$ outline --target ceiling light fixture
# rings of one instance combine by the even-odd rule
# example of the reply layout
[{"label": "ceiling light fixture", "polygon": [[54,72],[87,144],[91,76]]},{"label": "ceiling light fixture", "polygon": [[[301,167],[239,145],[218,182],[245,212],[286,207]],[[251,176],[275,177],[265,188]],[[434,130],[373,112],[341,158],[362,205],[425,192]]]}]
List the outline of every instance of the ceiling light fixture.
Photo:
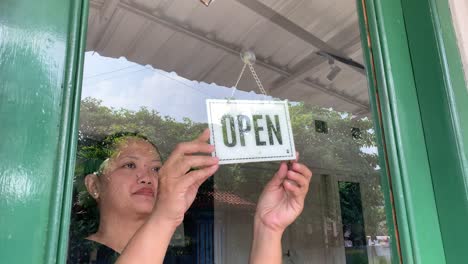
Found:
[{"label": "ceiling light fixture", "polygon": [[319,55],[321,55],[327,58],[328,58],[328,63],[330,67],[330,71],[328,73],[326,77],[329,81],[333,81],[341,71],[341,68],[336,64],[335,63],[335,59],[331,56],[327,54],[319,53]]},{"label": "ceiling light fixture", "polygon": [[341,68],[339,66],[335,65],[331,66],[331,69],[329,73],[328,73],[326,77],[329,81],[333,81],[341,71]]},{"label": "ceiling light fixture", "polygon": [[201,3],[208,7],[213,1],[214,3],[214,0],[200,0]]}]

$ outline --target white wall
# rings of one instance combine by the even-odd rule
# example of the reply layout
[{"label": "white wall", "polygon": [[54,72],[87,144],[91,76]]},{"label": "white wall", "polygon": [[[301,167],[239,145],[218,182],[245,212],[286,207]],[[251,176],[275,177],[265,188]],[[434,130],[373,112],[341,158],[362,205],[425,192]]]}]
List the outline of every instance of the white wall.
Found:
[{"label": "white wall", "polygon": [[465,74],[465,80],[468,84],[468,0],[449,0],[455,29],[458,39],[458,43],[464,66]]}]

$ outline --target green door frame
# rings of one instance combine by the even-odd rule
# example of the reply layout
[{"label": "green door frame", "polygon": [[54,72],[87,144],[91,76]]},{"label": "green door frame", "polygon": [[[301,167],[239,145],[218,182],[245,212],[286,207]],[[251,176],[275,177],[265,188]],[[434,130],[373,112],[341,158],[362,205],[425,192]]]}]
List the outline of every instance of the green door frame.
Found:
[{"label": "green door frame", "polygon": [[387,201],[394,204],[393,211],[387,210],[387,219],[397,227],[398,244],[392,244],[394,262],[399,259],[403,263],[459,263],[459,259],[467,259],[468,255],[465,244],[461,243],[468,234],[462,227],[468,219],[468,160],[468,94],[447,0],[408,0],[394,1],[358,0],[361,30],[368,33],[369,41],[363,37],[363,47],[367,64],[368,76],[373,76],[369,83],[371,97],[379,95],[371,100],[374,116],[378,120],[376,130],[379,136],[381,164],[385,164],[385,172],[382,178],[382,184],[387,186],[385,196]]},{"label": "green door frame", "polygon": [[415,82],[421,111],[425,139],[433,183],[435,196],[446,259],[446,263],[459,263],[463,260],[468,259],[467,242],[463,243],[468,236],[468,230],[463,227],[468,219],[468,92],[464,78],[464,74],[455,36],[448,1],[430,0],[422,1],[402,0],[407,29]]},{"label": "green door frame", "polygon": [[[447,0],[357,0],[367,70],[370,77],[369,88],[378,139],[383,174],[382,183],[387,203],[394,205],[386,210],[393,237],[393,263],[457,263],[457,259],[467,259],[468,252],[459,241],[467,237],[468,231],[461,228],[468,219],[467,193],[468,165],[468,97]],[[88,0],[45,0],[38,2],[23,0],[5,0],[0,3],[0,116],[4,123],[0,131],[5,143],[0,144],[0,254],[6,263],[65,263],[68,235],[81,88],[83,59],[87,26]]]},{"label": "green door frame", "polygon": [[0,148],[0,254],[2,263],[65,263],[68,235],[78,124],[81,89],[82,72],[87,24],[88,0],[49,0],[39,1],[17,0],[2,0],[0,4],[0,113],[2,142]]}]

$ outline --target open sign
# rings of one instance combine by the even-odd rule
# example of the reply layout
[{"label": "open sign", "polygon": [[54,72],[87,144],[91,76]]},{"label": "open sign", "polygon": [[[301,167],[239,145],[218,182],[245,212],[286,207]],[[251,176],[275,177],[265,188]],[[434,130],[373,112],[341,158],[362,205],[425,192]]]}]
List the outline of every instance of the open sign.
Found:
[{"label": "open sign", "polygon": [[210,141],[215,147],[215,151],[213,155],[218,157],[221,164],[284,160],[294,160],[296,156],[287,101],[266,101],[244,100],[227,100],[207,99],[207,110],[209,127],[211,132]]}]

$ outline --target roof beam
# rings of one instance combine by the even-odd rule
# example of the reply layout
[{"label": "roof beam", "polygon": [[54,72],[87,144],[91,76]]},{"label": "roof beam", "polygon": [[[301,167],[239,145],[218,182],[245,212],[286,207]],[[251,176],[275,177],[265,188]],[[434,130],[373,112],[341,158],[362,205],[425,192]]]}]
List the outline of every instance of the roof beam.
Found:
[{"label": "roof beam", "polygon": [[280,80],[271,87],[270,91],[277,91],[282,89],[306,78],[315,67],[318,66],[326,60],[327,59],[321,56],[317,56],[316,54],[312,54],[312,55],[305,59],[300,63],[299,62],[298,70],[296,71],[290,76],[281,80]]},{"label": "roof beam", "polygon": [[330,55],[336,57],[337,60],[342,59],[341,61],[351,66],[351,68],[360,73],[364,75],[366,74],[363,65],[361,65],[350,58],[340,50],[336,49],[308,31],[293,22],[268,6],[256,0],[235,0],[239,3],[261,16],[297,37],[303,40],[313,46],[317,48],[322,52],[328,53]]},{"label": "roof beam", "polygon": [[[326,60],[327,60],[327,56],[320,56],[319,54],[313,53],[299,63],[297,67],[294,67],[297,69],[292,75],[279,81],[269,90],[274,91],[279,90],[291,85],[292,84],[302,80],[307,77],[314,68],[318,66]],[[343,50],[349,49],[359,42],[360,42],[360,37],[354,39],[343,47]]]}]

